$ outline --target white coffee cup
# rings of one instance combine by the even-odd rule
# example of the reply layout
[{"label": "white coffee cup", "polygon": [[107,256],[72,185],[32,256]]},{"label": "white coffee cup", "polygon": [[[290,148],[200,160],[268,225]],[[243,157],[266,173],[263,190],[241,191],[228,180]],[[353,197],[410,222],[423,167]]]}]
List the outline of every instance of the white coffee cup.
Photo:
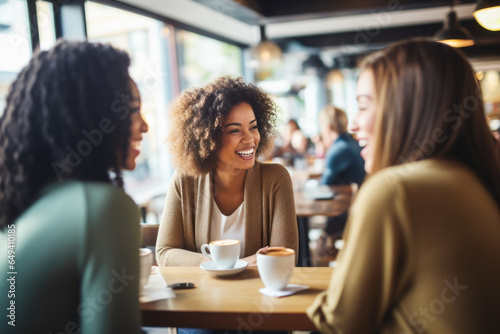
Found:
[{"label": "white coffee cup", "polygon": [[274,291],[279,291],[285,289],[287,286],[293,273],[295,265],[295,251],[292,249],[284,247],[269,247],[258,252],[257,253],[257,265],[260,277],[267,289]]},{"label": "white coffee cup", "polygon": [[142,294],[145,286],[147,283],[149,279],[151,273],[151,269],[153,264],[153,255],[151,249],[145,248],[140,248],[139,252],[140,260],[140,270],[139,289],[139,293]]},{"label": "white coffee cup", "polygon": [[215,264],[218,269],[232,269],[238,260],[240,255],[240,240],[227,239],[225,240],[219,240],[210,242],[210,244],[203,244],[201,248],[202,253],[208,258],[214,261]]}]

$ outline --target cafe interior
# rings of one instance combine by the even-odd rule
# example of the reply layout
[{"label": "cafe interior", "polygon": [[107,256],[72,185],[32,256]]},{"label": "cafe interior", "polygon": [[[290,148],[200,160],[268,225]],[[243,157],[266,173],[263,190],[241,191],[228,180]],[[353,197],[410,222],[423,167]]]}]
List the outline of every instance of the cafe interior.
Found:
[{"label": "cafe interior", "polygon": [[[124,173],[126,191],[141,208],[142,245],[154,249],[166,195],[175,168],[165,141],[169,125],[168,110],[170,102],[186,89],[202,86],[223,75],[242,77],[245,82],[253,83],[270,95],[279,108],[278,133],[285,133],[288,120],[294,119],[309,144],[303,154],[295,157],[273,156],[260,157],[262,161],[271,161],[285,165],[292,177],[299,234],[299,267],[318,267],[316,275],[309,282],[318,289],[326,288],[331,271],[336,265],[335,256],[342,247],[342,237],[328,240],[330,250],[323,254],[317,253],[318,241],[328,218],[340,215],[349,208],[357,186],[342,186],[325,190],[317,186],[324,167],[324,153],[313,144],[321,131],[317,115],[324,106],[331,104],[344,110],[350,123],[357,113],[356,86],[359,73],[358,66],[363,57],[396,41],[419,36],[432,38],[460,49],[471,63],[482,89],[487,119],[492,132],[500,130],[500,1],[464,0],[353,0],[347,1],[295,0],[26,0],[0,0],[0,116],[4,109],[9,85],[38,49],[47,51],[59,38],[107,43],[126,51],[131,57],[130,75],[137,84],[142,98],[142,114],[150,129],[145,135],[136,169]],[[143,304],[142,315],[146,327],[189,327],[193,320],[206,328],[216,328],[222,323],[229,328],[246,329],[257,323],[265,330],[289,329],[310,331],[314,329],[303,313],[303,300],[297,299],[287,303],[258,304],[261,313],[252,318],[253,311],[243,310],[241,318],[235,318],[227,308],[209,315],[198,310],[168,314],[168,310],[184,307],[182,298],[188,291],[178,290],[178,298]],[[203,279],[196,281],[194,268],[178,274],[176,281],[195,280],[195,285],[203,286]],[[188,303],[211,307],[204,297],[199,295]],[[218,281],[214,291],[227,291],[226,281]],[[486,18],[485,9],[497,10]],[[257,274],[246,272],[245,277],[253,277]],[[248,293],[248,304],[255,297]],[[300,271],[296,275],[311,275]]]},{"label": "cafe interior", "polygon": [[132,59],[131,76],[138,84],[143,100],[142,112],[149,126],[137,168],[127,175],[126,187],[137,202],[149,206],[144,219],[146,223],[157,223],[162,210],[163,198],[174,170],[164,141],[169,122],[166,111],[169,103],[185,89],[201,86],[222,75],[241,76],[245,81],[254,83],[271,95],[281,110],[278,127],[281,132],[289,119],[295,119],[306,138],[313,138],[319,131],[317,116],[322,107],[330,103],[344,110],[351,122],[357,111],[355,87],[358,74],[357,65],[364,55],[402,39],[419,36],[440,38],[449,22],[452,11],[457,15],[452,24],[457,24],[467,40],[461,49],[472,63],[482,86],[487,116],[492,120],[500,118],[500,31],[483,27],[474,16],[477,0],[445,1],[428,0],[320,1],[282,0],[200,0],[48,1],[0,0],[0,39],[3,46],[14,43],[16,52],[9,52],[5,46],[0,53],[0,109],[2,113],[9,84],[38,48],[44,50],[53,46],[58,38],[105,42],[127,51]]}]

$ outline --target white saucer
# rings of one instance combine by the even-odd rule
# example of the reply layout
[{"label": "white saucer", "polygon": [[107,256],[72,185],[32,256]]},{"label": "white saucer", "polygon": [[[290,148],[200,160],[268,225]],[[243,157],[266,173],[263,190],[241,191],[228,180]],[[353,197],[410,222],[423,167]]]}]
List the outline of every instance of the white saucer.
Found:
[{"label": "white saucer", "polygon": [[222,277],[226,277],[235,275],[243,271],[247,268],[248,264],[249,263],[243,260],[238,260],[235,265],[234,268],[228,269],[218,269],[213,261],[211,261],[203,262],[200,266],[201,269],[215,276]]}]

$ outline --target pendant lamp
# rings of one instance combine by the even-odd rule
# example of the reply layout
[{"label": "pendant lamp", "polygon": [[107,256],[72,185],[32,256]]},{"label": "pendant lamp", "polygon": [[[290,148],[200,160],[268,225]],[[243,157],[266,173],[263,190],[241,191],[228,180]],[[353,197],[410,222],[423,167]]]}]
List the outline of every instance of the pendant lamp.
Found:
[{"label": "pendant lamp", "polygon": [[493,31],[500,31],[500,0],[479,0],[476,8],[473,14],[478,23],[486,29]]},{"label": "pendant lamp", "polygon": [[468,30],[459,24],[456,12],[452,7],[450,11],[447,15],[442,28],[433,36],[436,41],[444,43],[456,48],[471,46],[475,44],[472,36]]},{"label": "pendant lamp", "polygon": [[253,63],[259,68],[269,68],[280,62],[282,57],[282,52],[280,48],[275,42],[269,41],[266,37],[265,30],[265,26],[260,26],[261,41],[254,47],[251,50],[250,56]]}]

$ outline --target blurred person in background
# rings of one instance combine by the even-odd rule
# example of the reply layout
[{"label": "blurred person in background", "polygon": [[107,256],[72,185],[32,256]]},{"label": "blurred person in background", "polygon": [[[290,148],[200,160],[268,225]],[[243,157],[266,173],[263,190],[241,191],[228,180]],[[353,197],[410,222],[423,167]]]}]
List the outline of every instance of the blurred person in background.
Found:
[{"label": "blurred person in background", "polygon": [[286,165],[293,166],[296,159],[300,160],[305,158],[309,144],[309,140],[302,132],[296,120],[290,119],[286,123],[280,137],[275,142],[275,146],[271,158],[276,157],[281,157]]},{"label": "blurred person in background", "polygon": [[201,245],[220,239],[238,239],[242,245],[241,256],[252,266],[256,265],[256,251],[267,246],[284,246],[298,251],[298,234],[292,184],[288,171],[281,164],[262,164],[255,159],[270,146],[275,132],[276,106],[270,97],[254,85],[245,83],[241,78],[221,77],[204,87],[186,90],[170,106],[171,126],[168,141],[176,169],[167,194],[165,208],[160,225],[156,248],[158,263],[163,266],[197,266],[208,260],[201,252]]},{"label": "blurred person in background", "polygon": [[339,253],[336,267],[328,291],[319,294],[307,313],[321,333],[495,333],[500,328],[498,279],[500,271],[500,161],[494,151],[494,145],[486,121],[481,91],[470,63],[460,51],[445,44],[423,39],[412,39],[396,43],[367,57],[361,65],[357,87],[358,113],[353,123],[358,139],[366,144],[362,151],[368,178],[360,189],[354,202],[344,235],[345,245]]},{"label": "blurred person in background", "polygon": [[361,184],[365,176],[364,162],[360,154],[361,148],[356,140],[347,131],[348,121],[346,113],[341,109],[337,108],[332,105],[328,105],[321,110],[318,116],[321,136],[325,147],[327,147],[325,158],[325,169],[321,177],[320,184],[325,185],[348,185],[352,183]]},{"label": "blurred person in background", "polygon": [[[0,333],[65,333],[69,331],[88,334],[103,333],[140,333],[139,292],[138,288],[140,235],[138,207],[122,189],[122,169],[134,170],[142,135],[148,128],[140,113],[140,95],[128,72],[130,60],[127,54],[108,45],[59,41],[52,49],[37,53],[12,83],[8,96],[5,110],[0,120],[0,239],[1,253],[11,255],[12,262],[1,261],[0,269],[4,276],[9,272],[19,273],[0,280],[1,308],[8,313],[0,323]],[[8,292],[14,285],[15,294],[7,298]],[[14,305],[14,316],[8,309]]]},{"label": "blurred person in background", "polygon": [[[348,120],[346,113],[343,110],[332,105],[328,105],[319,112],[319,120],[320,132],[324,145],[327,149],[325,159],[325,168],[320,180],[320,184],[332,186],[337,185],[349,185],[353,183],[360,185],[365,177],[364,161],[360,154],[361,148],[356,140],[347,132]],[[338,216],[328,218],[323,232],[317,240],[316,244],[315,257],[318,266],[322,266],[334,260],[338,251],[334,246],[335,240],[341,238],[348,216],[347,211]]]}]

